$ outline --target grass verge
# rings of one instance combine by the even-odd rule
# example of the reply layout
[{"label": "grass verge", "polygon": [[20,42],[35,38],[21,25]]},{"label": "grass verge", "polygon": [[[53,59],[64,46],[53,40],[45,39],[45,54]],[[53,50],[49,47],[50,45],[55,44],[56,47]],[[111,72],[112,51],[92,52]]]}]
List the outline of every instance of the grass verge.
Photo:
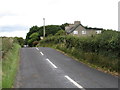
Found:
[{"label": "grass verge", "polygon": [[0,60],[0,90],[2,89],[2,60]]},{"label": "grass verge", "polygon": [[90,63],[89,62],[85,60],[79,59],[69,53],[67,53],[60,49],[53,47],[51,48],[53,48],[67,56],[72,58],[72,59],[77,61],[88,66],[89,67],[96,69],[99,71],[110,74],[114,76],[120,76],[118,72],[114,71],[110,71],[109,69],[104,67],[104,68],[101,67],[97,65]]},{"label": "grass verge", "polygon": [[2,61],[2,88],[12,88],[12,87],[14,83],[15,78],[18,66],[19,58],[19,53],[20,45],[16,43],[14,43],[12,49],[9,50],[5,56]]},{"label": "grass verge", "polygon": [[[98,58],[98,56],[96,56],[95,61],[92,60],[92,61],[88,60],[93,58],[93,55],[91,55],[91,53],[89,54],[89,53],[87,53],[88,54],[87,57],[85,53],[82,53],[81,54],[80,53],[70,49],[66,49],[65,47],[61,47],[61,45],[59,44],[58,45],[49,45],[47,44],[47,45],[40,45],[44,47],[50,47],[53,48],[62,53],[65,55],[74,59],[75,60],[79,62],[80,62],[92,68],[99,70],[100,71],[104,72],[104,73],[108,73],[115,76],[119,76],[119,74],[118,71],[115,71],[115,70],[111,70],[112,69],[106,66],[107,65],[107,63],[109,64],[110,63],[110,65],[112,65],[112,62],[109,62],[109,63],[107,62],[105,63],[105,62],[107,58],[103,57],[100,58],[100,55],[99,58]],[[98,61],[100,61],[100,62],[94,62],[97,61],[97,59],[100,59],[100,60],[98,60]],[[105,65],[102,66],[102,63],[104,64],[105,63]],[[103,62],[102,61],[100,61],[101,60],[103,59]],[[88,55],[90,55],[89,57]],[[115,64],[117,65],[116,63]],[[91,56],[92,56],[92,57]],[[117,66],[116,67],[117,67]]]},{"label": "grass verge", "polygon": [[0,36],[0,90],[2,89],[2,38]]}]

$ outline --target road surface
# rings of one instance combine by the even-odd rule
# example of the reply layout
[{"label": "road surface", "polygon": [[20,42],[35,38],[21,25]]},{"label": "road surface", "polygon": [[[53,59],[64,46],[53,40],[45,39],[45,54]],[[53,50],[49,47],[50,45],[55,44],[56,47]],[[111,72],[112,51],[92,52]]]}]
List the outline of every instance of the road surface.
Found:
[{"label": "road surface", "polygon": [[31,48],[22,48],[20,52],[20,65],[18,73],[15,84],[15,88],[83,88],[80,90],[87,90],[87,88],[118,88],[118,78],[108,74],[101,72],[89,67],[88,66],[76,61],[69,57],[59,52],[54,49],[45,47],[35,47]]}]

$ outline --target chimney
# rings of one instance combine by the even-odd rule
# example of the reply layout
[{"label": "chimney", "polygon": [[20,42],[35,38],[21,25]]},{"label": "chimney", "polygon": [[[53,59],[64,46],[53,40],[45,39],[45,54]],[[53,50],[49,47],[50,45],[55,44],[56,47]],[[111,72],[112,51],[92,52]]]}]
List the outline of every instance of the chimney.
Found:
[{"label": "chimney", "polygon": [[78,25],[82,23],[79,21],[74,21],[74,25]]}]

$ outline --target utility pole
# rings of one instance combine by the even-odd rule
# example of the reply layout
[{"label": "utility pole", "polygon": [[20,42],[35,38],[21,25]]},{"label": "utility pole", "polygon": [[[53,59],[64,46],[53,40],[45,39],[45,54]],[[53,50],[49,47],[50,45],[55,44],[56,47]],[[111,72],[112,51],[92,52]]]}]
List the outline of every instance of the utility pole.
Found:
[{"label": "utility pole", "polygon": [[45,37],[45,18],[43,18],[43,37]]}]

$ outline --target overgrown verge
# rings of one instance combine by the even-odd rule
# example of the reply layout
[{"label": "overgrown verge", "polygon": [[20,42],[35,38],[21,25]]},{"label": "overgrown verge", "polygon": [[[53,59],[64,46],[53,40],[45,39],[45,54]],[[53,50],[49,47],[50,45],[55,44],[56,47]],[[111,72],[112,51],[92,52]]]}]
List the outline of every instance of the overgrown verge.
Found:
[{"label": "overgrown verge", "polygon": [[17,70],[19,58],[19,50],[21,46],[18,44],[14,38],[3,38],[2,41],[3,42],[2,47],[2,51],[4,55],[3,57],[2,55],[2,88],[12,88],[12,86],[14,83],[15,78]]},{"label": "overgrown verge", "polygon": [[103,31],[102,34],[89,37],[84,37],[66,36],[57,36],[49,37],[43,40],[42,39],[38,45],[38,46],[53,47],[63,51],[68,54],[72,56],[80,61],[81,61],[88,64],[93,67],[98,68],[99,68],[108,72],[112,72],[114,74],[118,75],[118,73],[120,70],[120,51],[120,32],[114,31]]}]

